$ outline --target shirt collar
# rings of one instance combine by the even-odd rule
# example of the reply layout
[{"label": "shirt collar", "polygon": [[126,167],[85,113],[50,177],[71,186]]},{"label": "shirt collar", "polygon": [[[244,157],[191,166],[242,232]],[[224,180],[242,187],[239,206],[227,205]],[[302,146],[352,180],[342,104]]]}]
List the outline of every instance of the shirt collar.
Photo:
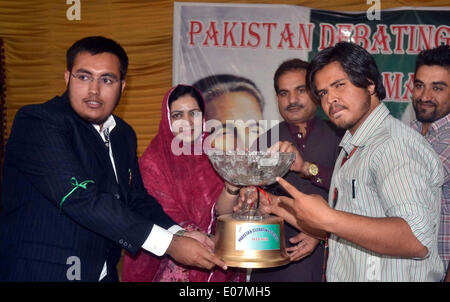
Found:
[{"label": "shirt collar", "polygon": [[381,102],[370,114],[364,122],[359,126],[354,135],[351,134],[349,130],[347,130],[340,144],[348,154],[355,147],[365,146],[372,138],[372,136],[375,131],[386,118],[390,114],[389,110],[384,103]]},{"label": "shirt collar", "polygon": [[[106,129],[108,129],[110,133],[113,130],[116,125],[116,123],[113,115],[112,114],[106,119],[107,120],[103,123],[102,132]],[[92,124],[95,129],[100,133],[100,125],[94,124]]]},{"label": "shirt collar", "polygon": [[[434,132],[438,132],[440,129],[449,124],[450,120],[450,113],[445,116],[438,120],[437,120],[430,124],[429,132],[434,131]],[[416,130],[420,132],[421,132],[422,128],[422,123],[416,119],[417,120],[415,120],[411,122],[411,126]]]}]

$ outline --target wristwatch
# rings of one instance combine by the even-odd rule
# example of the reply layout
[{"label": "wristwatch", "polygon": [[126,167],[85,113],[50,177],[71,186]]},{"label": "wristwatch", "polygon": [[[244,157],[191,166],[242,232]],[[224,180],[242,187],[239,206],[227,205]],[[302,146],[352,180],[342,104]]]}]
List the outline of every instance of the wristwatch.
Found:
[{"label": "wristwatch", "polygon": [[309,168],[308,166],[308,171],[310,175],[315,176],[319,173],[319,169],[317,165],[313,163],[310,163]]},{"label": "wristwatch", "polygon": [[225,183],[225,188],[227,192],[231,195],[238,195],[240,191],[240,190],[239,186],[236,190],[231,190]]}]

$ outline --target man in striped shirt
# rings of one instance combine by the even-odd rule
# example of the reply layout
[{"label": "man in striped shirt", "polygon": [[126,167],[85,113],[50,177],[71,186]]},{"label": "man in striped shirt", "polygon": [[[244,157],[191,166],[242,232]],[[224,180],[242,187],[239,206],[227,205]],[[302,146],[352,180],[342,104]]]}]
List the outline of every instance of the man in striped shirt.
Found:
[{"label": "man in striped shirt", "polygon": [[444,178],[443,193],[441,207],[441,212],[440,227],[438,237],[438,244],[439,254],[444,262],[445,267],[447,272],[446,281],[450,283],[450,273],[448,268],[450,260],[450,122],[450,45],[443,45],[433,49],[423,51],[417,56],[413,94],[413,105],[417,119],[411,123],[412,127],[423,135],[432,146],[438,155],[444,166]]},{"label": "man in striped shirt", "polygon": [[[352,43],[341,42],[332,47],[321,51],[310,63],[307,74],[308,87],[320,99],[323,110],[333,123],[347,131],[341,142],[342,149],[334,169],[328,202],[316,195],[303,194],[283,179],[278,177],[278,182],[290,193],[293,198],[271,196],[271,204],[263,201],[262,209],[285,217],[294,215],[300,228],[319,237],[328,234],[329,253],[326,275],[328,281],[441,281],[444,274],[443,264],[438,254],[437,240],[443,181],[443,168],[438,156],[420,134],[391,116],[388,109],[381,101],[386,96],[381,75],[372,56],[362,48]],[[285,206],[292,208],[286,212]]]}]

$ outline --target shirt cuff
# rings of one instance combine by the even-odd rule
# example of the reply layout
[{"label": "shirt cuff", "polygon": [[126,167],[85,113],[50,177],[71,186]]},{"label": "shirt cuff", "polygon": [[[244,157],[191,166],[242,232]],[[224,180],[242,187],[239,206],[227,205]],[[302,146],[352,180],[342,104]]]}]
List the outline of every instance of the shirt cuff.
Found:
[{"label": "shirt cuff", "polygon": [[172,240],[174,234],[178,231],[184,229],[177,225],[172,226],[167,230],[155,224],[152,229],[149,235],[142,246],[142,248],[158,256],[162,256],[167,250]]},{"label": "shirt cuff", "polygon": [[181,230],[185,230],[185,229],[178,225],[174,225],[167,230],[173,234],[175,234],[177,232]]}]

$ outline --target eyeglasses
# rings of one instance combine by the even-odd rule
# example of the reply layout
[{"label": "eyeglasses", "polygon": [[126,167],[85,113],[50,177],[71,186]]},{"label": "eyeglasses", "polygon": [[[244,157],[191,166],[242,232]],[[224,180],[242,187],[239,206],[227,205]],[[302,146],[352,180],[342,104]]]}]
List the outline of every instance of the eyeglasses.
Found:
[{"label": "eyeglasses", "polygon": [[92,75],[84,73],[78,73],[72,74],[71,72],[71,76],[72,76],[76,79],[82,83],[86,83],[87,84],[89,82],[93,83],[94,80],[97,80],[97,83],[100,85],[108,87],[108,86],[112,86],[118,82],[120,81],[120,80],[112,76],[107,75],[103,75],[95,79]]}]

